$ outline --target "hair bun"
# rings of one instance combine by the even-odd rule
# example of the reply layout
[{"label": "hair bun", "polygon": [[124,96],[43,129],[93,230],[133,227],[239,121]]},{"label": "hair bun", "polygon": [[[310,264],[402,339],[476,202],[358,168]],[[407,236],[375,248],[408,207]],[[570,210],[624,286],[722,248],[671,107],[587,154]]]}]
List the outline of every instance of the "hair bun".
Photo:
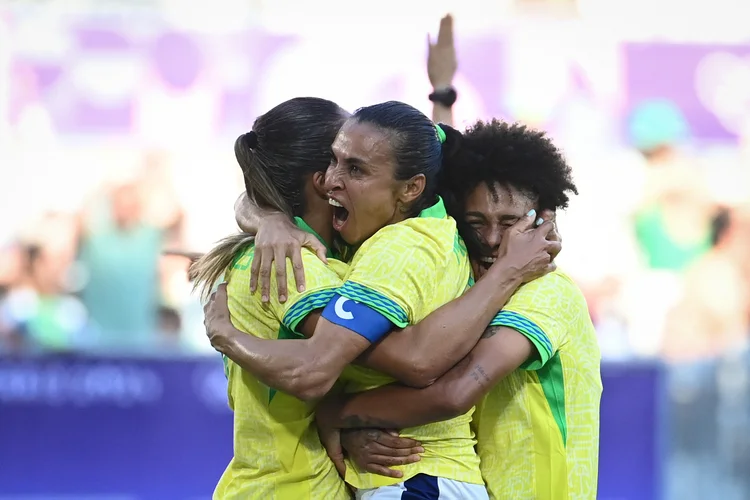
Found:
[{"label": "hair bun", "polygon": [[256,133],[256,132],[251,130],[251,131],[245,134],[245,141],[247,146],[251,149],[253,149],[257,147],[258,143],[258,137]]},{"label": "hair bun", "polygon": [[444,138],[441,142],[442,149],[444,158],[450,158],[455,156],[460,151],[463,138],[463,135],[457,130],[440,122],[436,127],[443,132]]}]

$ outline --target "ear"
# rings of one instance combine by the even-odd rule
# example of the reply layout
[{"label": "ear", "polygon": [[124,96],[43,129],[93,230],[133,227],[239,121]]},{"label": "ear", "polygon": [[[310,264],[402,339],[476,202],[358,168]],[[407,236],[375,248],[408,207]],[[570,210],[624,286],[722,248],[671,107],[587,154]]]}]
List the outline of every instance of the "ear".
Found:
[{"label": "ear", "polygon": [[410,205],[421,196],[424,191],[426,183],[426,178],[424,174],[419,174],[403,182],[399,199],[402,205],[406,206]]},{"label": "ear", "polygon": [[328,194],[325,188],[325,171],[318,171],[313,174],[312,179],[313,188],[318,195],[324,198],[328,199]]}]

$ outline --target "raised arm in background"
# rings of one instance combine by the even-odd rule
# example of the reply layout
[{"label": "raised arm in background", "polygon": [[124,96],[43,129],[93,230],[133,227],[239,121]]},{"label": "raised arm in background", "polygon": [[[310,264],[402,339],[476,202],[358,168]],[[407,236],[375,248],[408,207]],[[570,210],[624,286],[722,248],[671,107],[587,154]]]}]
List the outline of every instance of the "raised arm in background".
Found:
[{"label": "raised arm in background", "polygon": [[453,17],[449,14],[441,19],[439,30],[436,42],[433,44],[430,36],[428,34],[428,47],[427,70],[429,79],[433,89],[431,96],[433,107],[432,120],[436,123],[442,123],[453,126],[453,119],[452,102],[449,106],[451,94],[455,100],[455,91],[453,87],[453,81],[457,68],[457,62],[453,34]]}]

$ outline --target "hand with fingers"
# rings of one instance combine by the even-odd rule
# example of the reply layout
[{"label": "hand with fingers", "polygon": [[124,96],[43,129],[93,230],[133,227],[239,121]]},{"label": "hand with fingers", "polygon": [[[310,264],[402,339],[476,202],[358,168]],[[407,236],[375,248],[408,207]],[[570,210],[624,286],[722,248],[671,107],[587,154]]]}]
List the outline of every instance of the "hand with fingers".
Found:
[{"label": "hand with fingers", "polygon": [[298,291],[304,291],[306,285],[301,253],[302,247],[306,247],[316,253],[323,262],[327,263],[326,255],[328,250],[314,235],[300,229],[284,215],[279,214],[274,216],[265,218],[261,223],[255,239],[255,247],[251,270],[250,289],[254,293],[260,284],[262,302],[267,303],[270,299],[269,295],[272,265],[276,261],[275,270],[279,302],[285,302],[288,296],[286,259],[289,258],[292,262],[295,281]]},{"label": "hand with fingers", "polygon": [[428,55],[427,68],[429,80],[435,90],[443,89],[451,86],[457,69],[457,61],[454,43],[453,32],[453,17],[449,14],[441,19],[437,40],[434,44],[428,33]]},{"label": "hand with fingers", "polygon": [[217,289],[210,297],[203,309],[204,313],[204,328],[213,348],[220,352],[224,353],[224,348],[228,345],[230,338],[232,332],[236,331],[231,322],[227,295],[226,284],[221,284]]},{"label": "hand with fingers", "polygon": [[344,452],[341,441],[341,430],[322,427],[318,426],[318,431],[321,443],[326,450],[329,457],[334,464],[339,474],[344,479],[346,475],[346,466],[344,460]]},{"label": "hand with fingers", "polygon": [[537,217],[536,211],[532,210],[507,230],[504,234],[495,261],[484,275],[491,278],[505,279],[510,271],[522,284],[531,281],[555,270],[556,264],[553,259],[561,250],[561,242],[555,228],[554,218],[547,214],[552,220],[546,220],[542,217]]},{"label": "hand with fingers", "polygon": [[341,444],[349,457],[361,470],[380,475],[395,478],[402,478],[403,472],[389,468],[391,467],[410,464],[420,461],[420,454],[425,451],[419,442],[412,439],[400,437],[397,431],[376,429],[352,429],[341,432]]}]

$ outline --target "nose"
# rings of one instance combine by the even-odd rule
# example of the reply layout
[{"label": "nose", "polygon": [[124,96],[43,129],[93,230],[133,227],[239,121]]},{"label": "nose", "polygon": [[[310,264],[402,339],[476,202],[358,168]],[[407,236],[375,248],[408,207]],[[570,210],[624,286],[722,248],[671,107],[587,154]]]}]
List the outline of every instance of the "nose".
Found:
[{"label": "nose", "polygon": [[331,166],[326,170],[324,188],[325,186],[326,191],[334,191],[339,190],[343,188],[343,184],[341,178],[340,169],[335,166]]},{"label": "nose", "polygon": [[501,227],[497,226],[493,226],[484,231],[483,237],[487,245],[493,249],[493,251],[498,248],[502,240],[503,231]]}]

